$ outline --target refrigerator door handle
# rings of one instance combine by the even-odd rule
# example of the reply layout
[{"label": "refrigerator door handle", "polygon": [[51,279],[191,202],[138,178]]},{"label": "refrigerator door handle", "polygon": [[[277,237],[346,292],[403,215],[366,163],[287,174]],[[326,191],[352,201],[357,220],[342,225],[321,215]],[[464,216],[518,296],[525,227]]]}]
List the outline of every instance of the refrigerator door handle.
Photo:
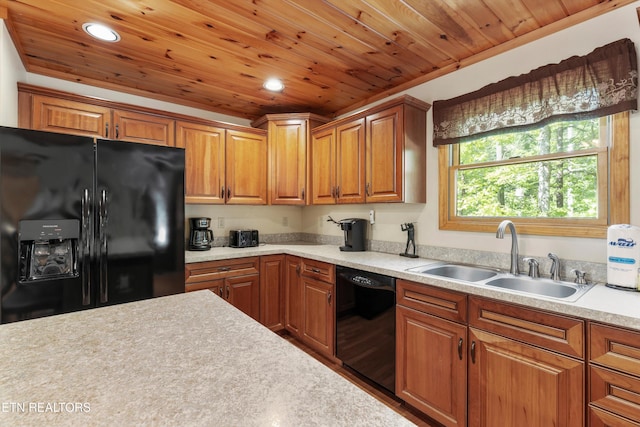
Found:
[{"label": "refrigerator door handle", "polygon": [[91,225],[91,209],[89,189],[84,189],[82,200],[81,245],[81,251],[80,255],[82,275],[82,305],[89,305],[91,302],[91,289],[90,266],[90,247]]},{"label": "refrigerator door handle", "polygon": [[104,188],[101,192],[99,203],[99,238],[100,242],[99,257],[99,276],[100,302],[105,304],[108,300],[107,273],[107,256],[108,252],[107,237],[108,210],[107,201],[107,192]]}]

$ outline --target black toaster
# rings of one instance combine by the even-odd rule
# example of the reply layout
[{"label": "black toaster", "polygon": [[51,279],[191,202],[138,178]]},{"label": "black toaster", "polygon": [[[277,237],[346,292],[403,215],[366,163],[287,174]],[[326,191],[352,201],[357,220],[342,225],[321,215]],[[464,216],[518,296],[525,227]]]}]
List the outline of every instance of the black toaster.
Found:
[{"label": "black toaster", "polygon": [[259,235],[257,230],[230,230],[229,235],[229,246],[235,248],[254,247],[258,246],[259,242]]}]

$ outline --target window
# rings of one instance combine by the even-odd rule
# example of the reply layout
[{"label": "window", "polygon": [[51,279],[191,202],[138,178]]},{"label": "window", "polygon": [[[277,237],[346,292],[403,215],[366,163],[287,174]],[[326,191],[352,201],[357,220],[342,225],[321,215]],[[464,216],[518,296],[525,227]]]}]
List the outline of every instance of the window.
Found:
[{"label": "window", "polygon": [[439,146],[440,229],[475,231],[495,231],[500,221],[507,218],[513,220],[520,232],[530,234],[594,237],[605,237],[608,224],[629,222],[628,154],[629,136],[628,112],[597,119],[557,122],[533,130],[517,131],[478,138],[465,142]]}]

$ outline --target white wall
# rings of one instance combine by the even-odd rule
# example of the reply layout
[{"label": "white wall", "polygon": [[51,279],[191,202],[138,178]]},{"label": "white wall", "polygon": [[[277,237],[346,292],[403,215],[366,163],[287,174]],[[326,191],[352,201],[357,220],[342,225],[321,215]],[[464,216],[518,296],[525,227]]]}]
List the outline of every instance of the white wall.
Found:
[{"label": "white wall", "polygon": [[0,20],[0,126],[16,127],[18,123],[17,102],[18,97],[16,82],[25,79],[26,72],[22,64],[5,25],[4,21]]},{"label": "white wall", "polygon": [[[636,7],[640,6],[640,1],[500,55],[452,73],[404,92],[432,104],[434,100],[447,99],[470,92],[508,77],[525,73],[544,65],[558,62],[571,56],[587,54],[597,47],[624,38],[630,38],[640,48],[640,35]],[[427,203],[423,205],[374,205],[327,207],[307,207],[303,212],[303,232],[340,235],[340,230],[318,220],[319,216],[331,215],[336,219],[351,217],[367,218],[369,209],[374,208],[377,214],[376,222],[371,228],[370,238],[377,240],[405,242],[407,233],[400,230],[401,222],[416,222],[416,244],[509,253],[510,247],[509,240],[496,240],[494,233],[478,233],[443,231],[438,229],[438,180],[437,149],[432,146],[432,118],[429,110],[427,129],[428,140],[427,161]],[[545,257],[549,251],[554,251],[560,258],[605,263],[606,259],[605,239],[559,238],[536,236],[520,236],[520,254]],[[640,163],[640,114],[633,113],[630,120],[631,132],[631,224],[640,225],[640,168],[634,166]]]}]

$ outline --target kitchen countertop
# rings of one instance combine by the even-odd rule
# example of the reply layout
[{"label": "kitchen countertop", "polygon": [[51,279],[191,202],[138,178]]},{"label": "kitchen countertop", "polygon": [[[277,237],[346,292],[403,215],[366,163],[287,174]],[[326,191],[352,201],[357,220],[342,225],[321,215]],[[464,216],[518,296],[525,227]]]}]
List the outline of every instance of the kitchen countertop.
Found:
[{"label": "kitchen countertop", "polygon": [[400,426],[413,424],[333,371],[208,291],[200,291],[8,324],[0,326],[0,425],[24,426],[85,425],[278,426],[324,425],[329,426]]},{"label": "kitchen countertop", "polygon": [[[455,280],[437,278],[407,271],[408,268],[417,267],[439,261],[430,259],[401,257],[397,255],[377,252],[342,252],[336,245],[286,244],[264,244],[258,247],[246,248],[217,247],[203,252],[186,252],[184,260],[188,263],[284,253],[387,275],[408,280],[495,299],[582,318],[640,330],[640,292],[624,291],[609,288],[599,283],[574,303],[513,293],[507,291]],[[503,255],[509,258],[509,253]]]}]

